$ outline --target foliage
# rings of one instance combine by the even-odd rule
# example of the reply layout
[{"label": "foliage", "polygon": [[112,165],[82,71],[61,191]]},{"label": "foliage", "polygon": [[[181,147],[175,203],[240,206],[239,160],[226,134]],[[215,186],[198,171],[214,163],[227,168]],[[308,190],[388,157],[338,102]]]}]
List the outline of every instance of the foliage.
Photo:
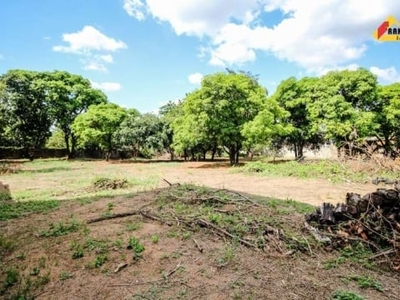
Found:
[{"label": "foliage", "polygon": [[48,230],[42,230],[39,235],[40,236],[44,237],[57,236],[61,236],[69,234],[69,233],[78,231],[82,226],[82,224],[76,220],[72,220],[72,222],[68,223],[61,222],[55,223],[51,223]]},{"label": "foliage", "polygon": [[115,143],[118,144],[124,148],[132,151],[134,156],[138,156],[139,151],[144,157],[149,156],[162,150],[164,144],[163,129],[163,125],[159,117],[154,114],[148,113],[141,115],[129,115],[121,124],[114,136]]},{"label": "foliage", "polygon": [[108,160],[112,150],[115,150],[113,139],[114,132],[117,131],[121,124],[127,116],[127,110],[113,103],[102,103],[97,105],[91,105],[85,113],[78,116],[75,120],[72,126],[74,134],[75,134],[80,138],[81,146],[84,146],[91,143],[98,145],[102,150],[106,151],[106,159]]},{"label": "foliage", "polygon": [[364,300],[365,298],[355,293],[354,292],[337,290],[332,293],[332,299],[337,300]]},{"label": "foliage", "polygon": [[129,240],[128,245],[128,249],[132,249],[134,253],[133,259],[136,261],[142,257],[142,253],[145,251],[145,247],[142,245],[138,239],[134,237],[130,237]]},{"label": "foliage", "polygon": [[377,98],[377,81],[376,76],[366,69],[360,68],[354,71],[347,70],[339,71],[332,71],[321,77],[316,86],[312,89],[311,94],[313,100],[310,104],[308,110],[312,124],[312,133],[317,134],[323,134],[325,139],[334,141],[336,145],[340,146],[344,144],[348,145],[349,155],[353,155],[353,150],[354,142],[361,138],[373,135],[379,126],[375,121],[375,115],[373,108]]},{"label": "foliage", "polygon": [[32,158],[31,151],[42,147],[50,134],[50,128],[52,121],[50,111],[46,101],[46,91],[40,83],[43,78],[43,73],[23,70],[11,70],[0,77],[0,81],[3,87],[0,100],[2,109],[5,109],[5,123],[6,123],[4,136],[10,146],[20,147],[24,147],[26,157]]},{"label": "foliage", "polygon": [[256,79],[246,74],[230,72],[232,73],[217,73],[203,77],[201,88],[189,93],[184,100],[182,106],[182,111],[173,123],[174,137],[174,148],[178,151],[197,147],[204,153],[208,150],[214,148],[218,145],[225,147],[230,156],[231,165],[239,162],[239,151],[241,150],[246,139],[242,133],[244,125],[255,117],[266,100],[267,91],[259,85]]},{"label": "foliage", "polygon": [[272,96],[289,114],[284,121],[289,125],[291,130],[280,136],[275,141],[279,144],[287,144],[292,145],[296,158],[303,157],[303,149],[307,146],[316,149],[323,143],[323,136],[317,132],[312,132],[312,121],[309,116],[308,109],[313,100],[312,93],[318,82],[318,78],[310,78],[306,77],[299,80],[293,77],[291,77],[281,82],[273,96]]},{"label": "foliage", "polygon": [[45,72],[44,77],[38,84],[42,86],[47,92],[48,101],[50,109],[50,113],[55,122],[55,124],[64,134],[65,147],[66,147],[69,156],[73,156],[77,140],[71,128],[71,126],[78,115],[86,111],[90,105],[93,105],[107,102],[107,98],[105,94],[99,90],[93,89],[89,80],[84,78],[81,76],[62,71],[56,71],[52,72]]}]

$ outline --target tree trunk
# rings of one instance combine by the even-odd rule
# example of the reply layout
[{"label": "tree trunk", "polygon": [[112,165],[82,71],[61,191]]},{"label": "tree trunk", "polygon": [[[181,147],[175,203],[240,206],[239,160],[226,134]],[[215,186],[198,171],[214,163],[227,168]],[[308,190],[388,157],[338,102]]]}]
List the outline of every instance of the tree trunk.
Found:
[{"label": "tree trunk", "polygon": [[69,153],[68,159],[72,159],[76,157],[76,152],[77,138],[72,132],[71,135],[71,149]]},{"label": "tree trunk", "polygon": [[229,148],[229,152],[230,164],[233,165],[238,164],[239,162],[239,156],[240,148],[238,144],[234,145],[231,145]]},{"label": "tree trunk", "polygon": [[214,161],[215,155],[217,150],[215,146],[212,150],[211,156],[211,160]]},{"label": "tree trunk", "polygon": [[64,136],[65,145],[67,153],[67,158],[69,159],[71,158],[71,154],[69,142],[69,135],[65,133]]}]

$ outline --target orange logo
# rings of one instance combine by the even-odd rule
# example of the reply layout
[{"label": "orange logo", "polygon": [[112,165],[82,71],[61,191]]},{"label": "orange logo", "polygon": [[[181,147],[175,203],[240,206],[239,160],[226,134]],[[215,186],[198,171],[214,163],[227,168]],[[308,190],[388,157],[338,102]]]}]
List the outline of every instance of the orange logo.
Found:
[{"label": "orange logo", "polygon": [[386,42],[391,41],[400,41],[400,24],[393,16],[389,16],[373,33],[373,37],[377,40]]}]

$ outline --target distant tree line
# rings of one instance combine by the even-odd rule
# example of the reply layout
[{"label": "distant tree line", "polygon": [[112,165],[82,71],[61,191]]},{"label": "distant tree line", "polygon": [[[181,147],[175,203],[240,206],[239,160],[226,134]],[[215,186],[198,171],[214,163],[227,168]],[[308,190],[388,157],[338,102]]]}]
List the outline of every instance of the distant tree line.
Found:
[{"label": "distant tree line", "polygon": [[205,159],[208,153],[212,159],[217,155],[226,152],[232,165],[237,164],[241,153],[253,153],[255,149],[288,147],[294,151],[296,158],[302,157],[306,148],[316,149],[328,142],[334,144],[347,155],[351,156],[364,151],[370,146],[368,153],[379,151],[387,156],[398,157],[400,145],[400,82],[385,86],[378,85],[376,76],[366,69],[361,68],[357,70],[332,71],[321,77],[289,78],[281,82],[273,95],[269,96],[267,90],[261,86],[256,75],[246,72],[229,70],[205,76],[200,87],[189,93],[181,101],[168,103],[160,108],[158,114],[147,113],[141,114],[137,109],[127,109],[108,101],[104,93],[92,87],[89,81],[81,76],[62,71],[40,72],[21,70],[11,70],[0,76],[0,142],[2,147],[22,148],[25,157],[33,158],[34,151],[45,147],[66,149],[69,158],[74,158],[78,150],[87,153],[99,150],[108,160],[112,153],[119,153],[122,159],[126,154],[148,158],[164,153],[169,153],[172,159],[177,155],[190,159]]}]

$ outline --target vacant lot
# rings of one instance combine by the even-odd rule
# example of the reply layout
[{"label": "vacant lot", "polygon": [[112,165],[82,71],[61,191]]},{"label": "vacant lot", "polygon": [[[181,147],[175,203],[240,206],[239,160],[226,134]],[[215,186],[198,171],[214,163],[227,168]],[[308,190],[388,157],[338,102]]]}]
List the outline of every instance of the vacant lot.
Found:
[{"label": "vacant lot", "polygon": [[272,165],[268,171],[240,172],[247,166],[231,168],[224,162],[119,162],[50,160],[8,164],[3,166],[8,172],[0,176],[3,183],[9,184],[13,201],[4,201],[0,205],[0,283],[0,298],[9,299],[343,299],[400,299],[399,274],[389,270],[372,258],[374,254],[362,243],[351,243],[338,250],[318,244],[303,227],[304,214],[314,211],[313,206],[328,200],[333,203],[342,202],[347,192],[367,193],[377,188],[368,182],[382,173],[363,166],[354,167],[361,176],[345,171],[348,165],[340,165],[332,172],[332,163],[303,170],[301,174],[294,172],[291,162],[287,167]]}]

